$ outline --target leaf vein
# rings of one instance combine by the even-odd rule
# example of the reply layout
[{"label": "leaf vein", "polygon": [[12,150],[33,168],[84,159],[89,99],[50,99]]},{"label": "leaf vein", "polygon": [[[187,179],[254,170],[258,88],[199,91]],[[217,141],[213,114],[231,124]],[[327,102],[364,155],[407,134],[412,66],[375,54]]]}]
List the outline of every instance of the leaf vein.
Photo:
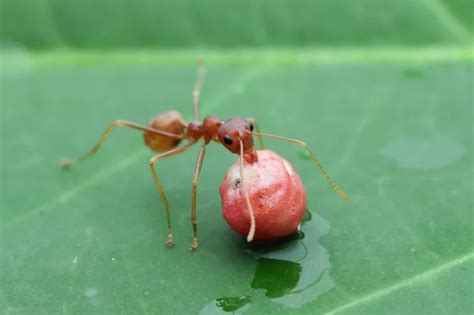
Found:
[{"label": "leaf vein", "polygon": [[396,283],[384,288],[375,291],[355,300],[334,309],[326,313],[328,315],[339,313],[351,308],[368,303],[388,295],[392,293],[400,290],[404,288],[412,286],[418,283],[432,278],[442,273],[460,265],[470,260],[474,259],[474,252],[471,252],[462,256],[451,260],[445,263],[425,271],[417,274],[409,278]]},{"label": "leaf vein", "polygon": [[123,160],[117,164],[98,172],[96,175],[85,181],[75,187],[64,192],[57,197],[33,209],[22,214],[0,226],[0,233],[15,225],[22,222],[31,217],[46,212],[51,211],[57,204],[65,203],[87,188],[93,185],[99,181],[107,178],[131,165],[139,158],[143,158],[145,150],[141,149],[138,154],[134,154]]}]

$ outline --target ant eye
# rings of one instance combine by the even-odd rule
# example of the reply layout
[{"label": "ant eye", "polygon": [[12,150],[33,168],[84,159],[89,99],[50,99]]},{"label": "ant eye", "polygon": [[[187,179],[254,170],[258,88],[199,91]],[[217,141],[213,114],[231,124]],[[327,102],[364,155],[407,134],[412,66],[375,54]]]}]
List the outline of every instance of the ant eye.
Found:
[{"label": "ant eye", "polygon": [[230,145],[234,142],[233,141],[232,139],[229,135],[225,135],[224,138],[224,140],[225,144]]},{"label": "ant eye", "polygon": [[252,124],[251,121],[249,127],[251,132],[253,132],[254,128],[253,122]]}]

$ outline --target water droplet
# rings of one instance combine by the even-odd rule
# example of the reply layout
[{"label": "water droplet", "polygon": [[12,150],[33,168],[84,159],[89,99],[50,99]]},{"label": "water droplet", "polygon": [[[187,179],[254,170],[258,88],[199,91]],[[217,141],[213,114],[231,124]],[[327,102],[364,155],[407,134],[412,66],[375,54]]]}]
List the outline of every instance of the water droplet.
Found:
[{"label": "water droplet", "polygon": [[241,296],[239,297],[224,297],[216,299],[216,305],[224,310],[224,311],[229,312],[233,312],[239,309],[250,302],[251,302],[251,298],[248,296]]},{"label": "water droplet", "polygon": [[250,305],[249,304],[252,300],[250,296],[239,296],[235,297],[222,297],[215,300],[207,304],[198,314],[215,314],[213,315],[222,314],[226,314],[231,313],[237,315],[242,314],[249,309]]},{"label": "water droplet", "polygon": [[93,288],[87,288],[84,294],[85,296],[90,298],[95,296],[96,294],[97,296],[97,289]]},{"label": "water droplet", "polygon": [[[292,308],[300,308],[305,304],[315,300],[323,293],[328,291],[335,286],[329,272],[331,266],[327,250],[320,244],[319,240],[321,236],[328,233],[329,229],[329,223],[324,219],[316,214],[312,221],[311,211],[307,211],[306,218],[302,227],[304,239],[297,239],[287,243],[284,247],[274,251],[258,255],[258,259],[262,258],[279,260],[281,265],[277,268],[281,268],[286,272],[280,272],[280,277],[279,296],[274,296],[270,297],[272,302]],[[262,271],[267,267],[257,265],[257,267],[254,279],[268,276]],[[292,262],[291,264],[284,261]],[[274,291],[270,293],[278,293]]]},{"label": "water droplet", "polygon": [[466,150],[463,144],[459,142],[456,138],[452,138],[447,136],[434,136],[430,138],[418,138],[412,137],[408,138],[400,138],[393,141],[388,144],[379,151],[381,155],[396,161],[399,167],[425,170],[444,167],[457,161],[465,154]]},{"label": "water droplet", "polygon": [[[295,233],[286,239],[268,244],[249,245],[246,251],[256,259],[256,267],[254,277],[249,285],[251,291],[241,292],[246,294],[241,306],[237,310],[237,314],[251,308],[253,302],[257,303],[262,299],[267,299],[263,303],[268,301],[291,308],[300,308],[304,305],[315,300],[321,295],[334,287],[334,283],[330,275],[331,266],[327,250],[320,244],[319,239],[329,231],[329,222],[315,214],[313,221],[311,212],[307,211],[301,231]],[[234,297],[221,297],[208,304],[201,310],[201,314],[221,314],[230,305],[237,305],[239,300]],[[264,295],[257,292],[262,289],[266,291]]]}]

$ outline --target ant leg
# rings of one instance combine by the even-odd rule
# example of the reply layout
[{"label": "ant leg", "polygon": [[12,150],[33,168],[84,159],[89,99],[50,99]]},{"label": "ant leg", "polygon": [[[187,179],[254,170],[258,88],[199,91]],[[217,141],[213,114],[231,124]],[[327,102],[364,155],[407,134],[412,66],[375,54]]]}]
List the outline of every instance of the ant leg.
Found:
[{"label": "ant leg", "polygon": [[250,220],[250,227],[249,232],[247,236],[247,242],[251,242],[253,239],[255,234],[256,224],[253,208],[250,199],[246,184],[244,181],[244,174],[243,170],[244,168],[243,163],[244,159],[243,150],[243,143],[241,139],[240,142],[240,186],[243,191],[245,199],[246,199],[247,207],[248,212],[249,210]]},{"label": "ant leg", "polygon": [[[246,120],[250,121],[253,124],[255,132],[258,133],[260,133],[259,125],[258,124],[256,118],[253,117]],[[265,148],[262,136],[256,134],[257,140],[259,145],[259,149],[265,149]]]},{"label": "ant leg", "polygon": [[165,208],[168,228],[168,238],[166,244],[171,248],[174,244],[172,229],[170,217],[170,213],[169,204],[165,195],[163,188],[159,179],[158,174],[154,166],[157,161],[161,159],[173,156],[179,154],[188,150],[192,143],[189,143],[185,145],[157,155],[150,159],[149,163],[152,175],[156,186],[162,200],[163,204]]},{"label": "ant leg", "polygon": [[324,168],[319,160],[307,144],[299,140],[285,137],[271,134],[261,133],[254,132],[253,134],[261,136],[268,137],[289,142],[297,145],[302,147],[307,150],[311,157],[327,180],[338,195],[343,199],[348,199],[348,196],[339,188],[335,182],[329,175]]},{"label": "ant leg", "polygon": [[136,124],[132,122],[121,120],[117,120],[110,124],[106,131],[102,135],[99,140],[89,152],[77,159],[73,160],[64,160],[60,161],[60,166],[64,168],[69,167],[75,164],[92,156],[96,153],[112,132],[116,127],[127,127],[138,130],[150,132],[154,134],[165,136],[178,139],[182,139],[183,137],[182,135],[178,135],[171,133],[159,130]]},{"label": "ant leg", "polygon": [[192,190],[192,207],[191,218],[193,230],[193,239],[191,244],[189,248],[190,251],[197,249],[198,245],[197,238],[197,234],[196,211],[196,202],[198,182],[202,167],[205,154],[206,145],[204,142],[201,147],[197,158],[193,183]]},{"label": "ant leg", "polygon": [[194,86],[192,95],[193,97],[194,120],[199,121],[200,119],[200,91],[202,87],[206,71],[205,65],[203,60],[199,59],[198,62],[199,66],[198,73],[198,77],[196,81]]}]

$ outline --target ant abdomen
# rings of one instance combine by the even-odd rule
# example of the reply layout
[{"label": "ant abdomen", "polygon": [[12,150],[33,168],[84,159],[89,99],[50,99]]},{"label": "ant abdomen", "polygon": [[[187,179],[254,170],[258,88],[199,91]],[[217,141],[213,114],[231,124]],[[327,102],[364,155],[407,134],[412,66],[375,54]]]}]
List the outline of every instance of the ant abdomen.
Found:
[{"label": "ant abdomen", "polygon": [[[157,130],[163,131],[174,134],[179,135],[183,135],[186,129],[187,125],[182,116],[179,112],[172,110],[159,114],[161,115],[156,116],[149,122],[148,127]],[[158,135],[148,131],[144,131],[144,140],[146,145],[156,152],[163,152],[168,151],[178,146],[182,139],[173,138],[166,136],[162,135]]]}]

